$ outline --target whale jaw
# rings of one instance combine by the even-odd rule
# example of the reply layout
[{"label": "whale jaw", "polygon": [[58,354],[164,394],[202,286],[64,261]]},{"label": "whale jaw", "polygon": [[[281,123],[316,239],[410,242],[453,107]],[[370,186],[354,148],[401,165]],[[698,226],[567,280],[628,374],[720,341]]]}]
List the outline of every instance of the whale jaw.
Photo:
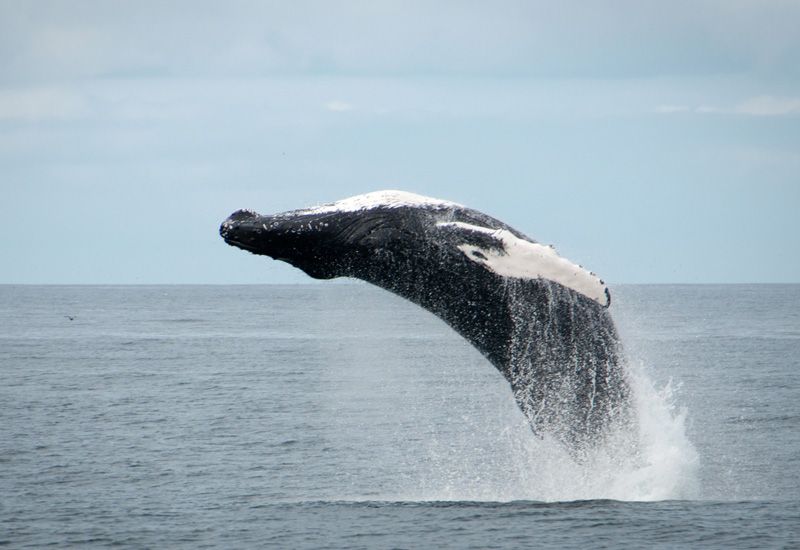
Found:
[{"label": "whale jaw", "polygon": [[242,209],[233,213],[220,225],[219,234],[227,244],[257,255],[267,256],[290,264],[315,279],[330,279],[341,275],[336,267],[339,262],[324,258],[320,250],[328,247],[332,241],[330,231],[325,231],[330,224],[315,223],[306,216],[295,216],[288,213],[271,216],[259,214],[255,211]]}]

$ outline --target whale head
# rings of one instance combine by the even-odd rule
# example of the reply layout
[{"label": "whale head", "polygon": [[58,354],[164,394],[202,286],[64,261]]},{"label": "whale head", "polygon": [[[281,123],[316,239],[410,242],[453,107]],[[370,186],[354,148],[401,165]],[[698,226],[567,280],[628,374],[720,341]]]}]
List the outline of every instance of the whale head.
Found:
[{"label": "whale head", "polygon": [[[397,191],[380,191],[321,206],[269,215],[262,215],[251,210],[237,210],[220,225],[220,234],[227,244],[252,252],[286,262],[300,269],[313,278],[324,279],[345,276],[365,276],[364,271],[381,264],[383,256],[410,253],[406,248],[417,239],[409,239],[409,234],[424,231],[424,210],[415,209],[421,205],[429,206],[435,210],[443,210],[456,204]],[[405,215],[398,215],[401,209]]]},{"label": "whale head", "polygon": [[237,210],[221,224],[219,232],[226,243],[258,255],[268,256],[274,259],[286,262],[302,270],[312,277],[320,279],[328,279],[339,276],[341,259],[339,255],[331,253],[336,249],[341,248],[344,243],[339,230],[340,223],[333,224],[322,217],[308,214],[296,213],[285,213],[273,215],[262,215],[250,210]]}]

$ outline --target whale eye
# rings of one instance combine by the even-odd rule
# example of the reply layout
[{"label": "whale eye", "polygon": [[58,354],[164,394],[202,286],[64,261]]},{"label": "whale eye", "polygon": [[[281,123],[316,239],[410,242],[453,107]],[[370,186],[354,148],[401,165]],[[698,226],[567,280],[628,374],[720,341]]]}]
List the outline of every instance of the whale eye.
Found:
[{"label": "whale eye", "polygon": [[487,256],[480,251],[478,250],[474,250],[470,253],[472,253],[472,255],[483,260],[488,260]]}]

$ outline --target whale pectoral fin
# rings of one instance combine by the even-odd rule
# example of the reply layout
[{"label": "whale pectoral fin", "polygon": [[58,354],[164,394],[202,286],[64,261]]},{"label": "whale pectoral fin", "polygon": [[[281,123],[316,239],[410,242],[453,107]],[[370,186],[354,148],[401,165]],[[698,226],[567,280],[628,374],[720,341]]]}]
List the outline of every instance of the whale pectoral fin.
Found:
[{"label": "whale pectoral fin", "polygon": [[495,229],[462,222],[440,222],[436,225],[440,230],[454,232],[456,246],[467,258],[500,276],[507,278],[526,280],[543,279],[557,283],[589,298],[606,307],[610,304],[610,296],[606,284],[593,273],[559,255],[554,248],[519,236],[504,228]]}]

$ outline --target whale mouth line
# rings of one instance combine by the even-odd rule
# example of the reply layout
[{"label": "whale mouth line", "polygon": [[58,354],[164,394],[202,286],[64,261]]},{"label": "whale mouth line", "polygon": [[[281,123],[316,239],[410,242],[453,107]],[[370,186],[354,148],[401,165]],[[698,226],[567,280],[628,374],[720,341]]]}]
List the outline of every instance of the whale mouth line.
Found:
[{"label": "whale mouth line", "polygon": [[229,245],[251,252],[256,253],[258,252],[258,248],[254,245],[242,242],[233,238],[223,237],[224,241]]}]

